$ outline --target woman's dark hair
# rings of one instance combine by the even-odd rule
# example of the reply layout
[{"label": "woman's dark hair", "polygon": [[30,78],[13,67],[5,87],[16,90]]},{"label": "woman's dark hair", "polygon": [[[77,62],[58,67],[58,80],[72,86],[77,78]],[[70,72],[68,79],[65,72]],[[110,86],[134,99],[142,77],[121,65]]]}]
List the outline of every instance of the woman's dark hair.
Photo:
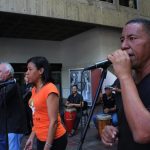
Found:
[{"label": "woman's dark hair", "polygon": [[34,56],[36,57],[31,57],[31,58],[27,60],[27,64],[31,62],[34,64],[35,64],[35,65],[38,70],[42,68],[44,69],[42,76],[42,80],[45,84],[49,82],[53,82],[51,75],[51,72],[50,67],[48,61],[45,57],[39,56]]}]

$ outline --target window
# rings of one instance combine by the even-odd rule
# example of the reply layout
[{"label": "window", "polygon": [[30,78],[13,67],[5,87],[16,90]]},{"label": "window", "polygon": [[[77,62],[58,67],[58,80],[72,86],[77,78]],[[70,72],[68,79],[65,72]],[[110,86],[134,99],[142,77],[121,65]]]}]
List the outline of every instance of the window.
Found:
[{"label": "window", "polygon": [[124,6],[137,9],[137,0],[119,0],[119,4]]}]

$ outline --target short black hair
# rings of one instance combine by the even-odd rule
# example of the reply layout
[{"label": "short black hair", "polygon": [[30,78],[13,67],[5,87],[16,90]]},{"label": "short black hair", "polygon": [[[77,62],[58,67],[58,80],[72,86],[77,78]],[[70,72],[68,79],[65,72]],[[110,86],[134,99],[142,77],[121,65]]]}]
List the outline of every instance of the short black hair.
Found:
[{"label": "short black hair", "polygon": [[129,20],[126,24],[126,25],[134,23],[141,24],[142,24],[145,29],[145,30],[149,35],[150,37],[150,20],[142,18],[134,18],[136,19]]},{"label": "short black hair", "polygon": [[78,90],[78,86],[75,84],[73,85],[72,86],[72,87],[76,87]]},{"label": "short black hair", "polygon": [[35,65],[38,70],[42,68],[44,69],[44,71],[42,75],[42,80],[44,83],[53,82],[51,75],[51,72],[48,60],[44,57],[42,56],[34,56],[36,57],[31,57],[31,58],[27,60],[27,64],[31,62]]}]

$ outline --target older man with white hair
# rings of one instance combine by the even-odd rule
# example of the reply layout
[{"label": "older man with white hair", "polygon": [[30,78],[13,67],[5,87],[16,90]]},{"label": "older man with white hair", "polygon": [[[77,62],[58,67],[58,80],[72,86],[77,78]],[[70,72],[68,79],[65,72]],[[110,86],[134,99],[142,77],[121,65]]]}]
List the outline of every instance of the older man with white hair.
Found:
[{"label": "older man with white hair", "polygon": [[0,150],[7,150],[5,149],[14,150],[20,150],[20,143],[22,135],[26,132],[26,118],[22,99],[19,86],[18,85],[15,81],[13,75],[14,77],[14,70],[12,66],[9,63],[5,62],[1,62],[0,65]]}]

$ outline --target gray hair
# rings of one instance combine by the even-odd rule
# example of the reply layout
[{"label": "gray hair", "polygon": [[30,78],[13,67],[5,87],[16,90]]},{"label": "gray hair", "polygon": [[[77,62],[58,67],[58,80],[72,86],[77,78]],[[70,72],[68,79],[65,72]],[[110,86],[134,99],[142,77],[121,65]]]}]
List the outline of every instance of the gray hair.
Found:
[{"label": "gray hair", "polygon": [[14,75],[14,70],[11,64],[7,62],[0,62],[0,64],[4,64],[6,68],[7,69],[5,70],[10,72],[10,77],[13,77]]}]

